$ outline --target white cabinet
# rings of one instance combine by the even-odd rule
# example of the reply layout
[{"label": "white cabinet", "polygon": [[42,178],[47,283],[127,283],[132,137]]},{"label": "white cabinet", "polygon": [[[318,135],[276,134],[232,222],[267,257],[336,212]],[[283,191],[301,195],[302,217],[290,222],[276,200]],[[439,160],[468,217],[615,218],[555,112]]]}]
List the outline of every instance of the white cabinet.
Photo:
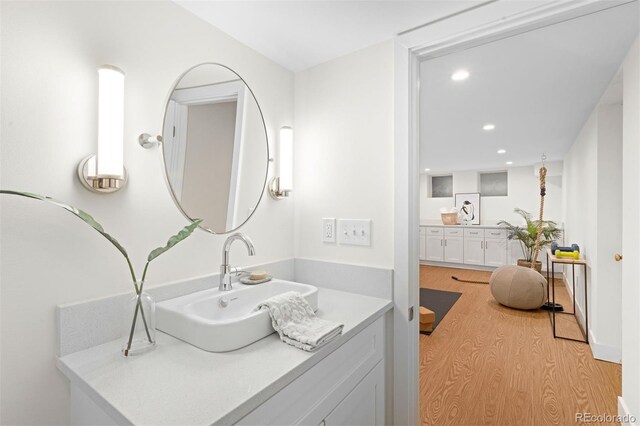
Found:
[{"label": "white cabinet", "polygon": [[445,228],[444,232],[445,236],[444,241],[444,253],[443,257],[445,262],[454,263],[463,263],[464,259],[464,241],[462,229]]},{"label": "white cabinet", "polygon": [[426,255],[426,260],[440,262],[444,261],[444,232],[442,227],[425,227],[426,241],[425,247]]},{"label": "white cabinet", "polygon": [[329,355],[236,423],[238,425],[350,425],[385,425],[385,386],[384,355],[385,351],[384,318],[380,318]]},{"label": "white cabinet", "polygon": [[481,266],[499,267],[508,263],[509,250],[506,230],[494,227],[486,227],[422,226],[420,230],[420,260],[424,261]]},{"label": "white cabinet", "polygon": [[485,255],[484,264],[487,266],[494,266],[498,267],[507,264],[507,245],[506,230],[491,230],[487,229],[485,232],[485,240],[484,247]]},{"label": "white cabinet", "polygon": [[426,230],[424,227],[420,227],[420,233],[419,254],[419,259],[422,260],[426,260]]},{"label": "white cabinet", "polygon": [[464,263],[472,265],[484,265],[485,258],[484,253],[484,239],[475,237],[464,237]]},{"label": "white cabinet", "polygon": [[370,425],[375,426],[384,424],[384,371],[382,362],[380,362],[340,403],[320,424],[327,426]]}]

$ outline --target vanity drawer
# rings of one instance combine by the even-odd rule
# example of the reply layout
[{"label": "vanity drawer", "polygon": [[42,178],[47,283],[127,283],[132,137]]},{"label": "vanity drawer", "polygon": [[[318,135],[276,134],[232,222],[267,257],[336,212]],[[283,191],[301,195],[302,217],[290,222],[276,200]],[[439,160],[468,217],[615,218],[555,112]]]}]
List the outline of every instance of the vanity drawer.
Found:
[{"label": "vanity drawer", "polygon": [[460,228],[444,228],[444,232],[445,236],[458,236],[462,237],[463,236],[463,232],[464,230]]},{"label": "vanity drawer", "polygon": [[464,229],[464,237],[479,238],[484,238],[485,233],[485,229],[479,228],[481,229]]},{"label": "vanity drawer", "polygon": [[441,227],[426,227],[426,235],[429,235],[434,236],[432,235],[442,236],[443,234],[443,228]]},{"label": "vanity drawer", "polygon": [[485,229],[485,238],[488,239],[506,239],[507,237],[506,230],[502,229]]}]

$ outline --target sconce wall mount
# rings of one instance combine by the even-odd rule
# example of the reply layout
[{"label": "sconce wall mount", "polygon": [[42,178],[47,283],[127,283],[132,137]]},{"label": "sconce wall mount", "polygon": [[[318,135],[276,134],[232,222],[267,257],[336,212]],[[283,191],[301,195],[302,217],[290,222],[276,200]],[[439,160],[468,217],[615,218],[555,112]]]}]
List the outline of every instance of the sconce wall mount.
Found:
[{"label": "sconce wall mount", "polygon": [[97,154],[85,157],[79,164],[77,168],[78,178],[85,188],[98,193],[113,193],[126,185],[128,178],[123,161],[124,107],[124,83],[125,73],[120,69],[111,65],[103,65],[98,70],[99,85],[98,90],[98,139]]},{"label": "sconce wall mount", "polygon": [[291,127],[280,127],[279,143],[279,156],[277,160],[278,168],[278,175],[270,180],[268,186],[271,197],[277,200],[280,200],[290,196],[292,191],[293,175],[293,132]]}]

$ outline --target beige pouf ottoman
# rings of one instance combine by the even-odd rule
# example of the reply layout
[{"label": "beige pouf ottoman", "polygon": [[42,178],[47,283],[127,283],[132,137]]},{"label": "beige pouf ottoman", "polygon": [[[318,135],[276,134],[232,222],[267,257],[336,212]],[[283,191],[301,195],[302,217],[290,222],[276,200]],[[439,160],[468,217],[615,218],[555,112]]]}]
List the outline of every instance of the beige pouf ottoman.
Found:
[{"label": "beige pouf ottoman", "polygon": [[492,274],[489,281],[492,295],[500,304],[513,308],[527,310],[540,308],[546,302],[547,292],[547,283],[545,278],[541,274],[534,270],[520,266],[508,265],[497,268]]}]

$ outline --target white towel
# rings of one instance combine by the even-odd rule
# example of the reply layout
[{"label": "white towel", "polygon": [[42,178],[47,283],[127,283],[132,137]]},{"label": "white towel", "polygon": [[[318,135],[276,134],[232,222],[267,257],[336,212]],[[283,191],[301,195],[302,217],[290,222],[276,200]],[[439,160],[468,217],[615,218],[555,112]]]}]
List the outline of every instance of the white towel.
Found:
[{"label": "white towel", "polygon": [[272,326],[279,334],[281,341],[306,351],[315,351],[337,337],[342,333],[343,325],[319,318],[315,314],[312,308],[300,293],[291,291],[270,298],[258,305],[255,310],[268,310],[272,320]]}]

